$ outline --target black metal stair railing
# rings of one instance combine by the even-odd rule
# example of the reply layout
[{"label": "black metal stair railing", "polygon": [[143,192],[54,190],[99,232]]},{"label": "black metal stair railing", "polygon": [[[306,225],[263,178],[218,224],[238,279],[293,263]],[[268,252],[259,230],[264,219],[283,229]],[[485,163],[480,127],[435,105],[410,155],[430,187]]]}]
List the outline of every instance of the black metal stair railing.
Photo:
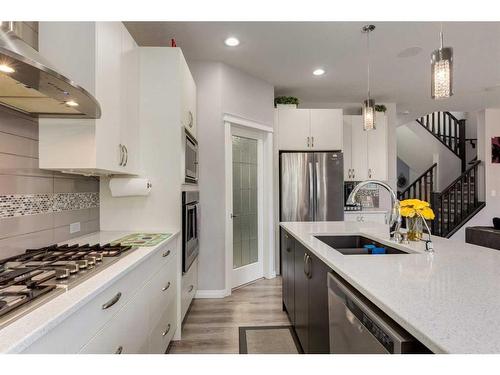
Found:
[{"label": "black metal stair railing", "polygon": [[431,205],[435,213],[435,219],[432,223],[432,232],[436,235],[449,238],[464,224],[481,209],[484,207],[485,203],[478,200],[478,168],[481,162],[480,160],[476,160],[455,180],[445,189],[438,193],[433,193]]},{"label": "black metal stair railing", "polygon": [[466,159],[466,145],[465,120],[459,120],[449,112],[446,111],[442,112],[434,112],[415,120],[421,125],[461,160],[462,164],[462,172],[464,172],[467,166]]},{"label": "black metal stair railing", "polygon": [[411,199],[419,199],[431,203],[432,194],[434,191],[434,184],[436,175],[436,171],[437,163],[434,163],[433,165],[421,174],[418,178],[402,191],[398,193],[398,200]]}]

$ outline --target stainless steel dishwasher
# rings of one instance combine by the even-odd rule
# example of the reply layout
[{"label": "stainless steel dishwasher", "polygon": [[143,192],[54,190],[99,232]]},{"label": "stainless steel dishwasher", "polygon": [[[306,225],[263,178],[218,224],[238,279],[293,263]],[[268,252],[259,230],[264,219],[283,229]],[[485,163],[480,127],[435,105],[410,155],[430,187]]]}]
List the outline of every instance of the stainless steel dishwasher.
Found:
[{"label": "stainless steel dishwasher", "polygon": [[328,277],[329,309],[330,353],[341,354],[387,354],[410,353],[429,353],[428,349],[398,325],[395,322],[337,275],[330,273]]}]

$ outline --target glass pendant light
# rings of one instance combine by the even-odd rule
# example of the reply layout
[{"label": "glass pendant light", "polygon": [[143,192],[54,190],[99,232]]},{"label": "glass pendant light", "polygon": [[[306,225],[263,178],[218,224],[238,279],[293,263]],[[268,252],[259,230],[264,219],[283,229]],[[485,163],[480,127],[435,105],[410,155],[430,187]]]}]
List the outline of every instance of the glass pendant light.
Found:
[{"label": "glass pendant light", "polygon": [[376,129],[375,118],[375,101],[370,98],[370,43],[369,34],[375,29],[375,25],[365,25],[362,29],[362,33],[366,33],[367,37],[367,50],[368,54],[367,75],[368,86],[367,95],[367,99],[364,101],[362,113],[363,117],[363,128],[365,131],[372,130]]},{"label": "glass pendant light", "polygon": [[449,47],[443,47],[443,37],[442,26],[441,24],[440,39],[440,48],[433,51],[431,55],[431,97],[436,100],[448,98],[453,95],[453,48]]}]

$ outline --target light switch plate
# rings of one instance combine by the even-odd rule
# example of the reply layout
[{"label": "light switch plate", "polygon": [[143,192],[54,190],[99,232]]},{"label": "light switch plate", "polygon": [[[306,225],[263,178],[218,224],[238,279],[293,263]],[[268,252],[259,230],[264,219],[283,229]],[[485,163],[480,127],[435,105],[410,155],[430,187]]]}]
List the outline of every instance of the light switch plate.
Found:
[{"label": "light switch plate", "polygon": [[81,228],[80,222],[75,222],[77,223],[71,223],[70,226],[70,234],[71,234],[75,233],[80,232]]}]

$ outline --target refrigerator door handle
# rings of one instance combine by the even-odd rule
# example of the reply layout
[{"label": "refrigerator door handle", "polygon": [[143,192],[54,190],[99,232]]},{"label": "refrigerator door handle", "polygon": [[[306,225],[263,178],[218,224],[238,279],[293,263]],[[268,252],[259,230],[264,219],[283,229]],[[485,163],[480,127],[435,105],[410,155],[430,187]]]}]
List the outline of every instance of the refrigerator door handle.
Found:
[{"label": "refrigerator door handle", "polygon": [[319,215],[320,196],[321,188],[319,178],[320,175],[319,162],[316,161],[315,163],[316,169],[316,192],[315,213],[315,217],[316,219]]},{"label": "refrigerator door handle", "polygon": [[313,214],[312,221],[316,220],[315,219],[316,211],[314,199],[314,187],[313,180],[314,176],[313,175],[313,171],[312,162],[308,162],[309,170],[309,196],[310,206],[312,209]]}]

